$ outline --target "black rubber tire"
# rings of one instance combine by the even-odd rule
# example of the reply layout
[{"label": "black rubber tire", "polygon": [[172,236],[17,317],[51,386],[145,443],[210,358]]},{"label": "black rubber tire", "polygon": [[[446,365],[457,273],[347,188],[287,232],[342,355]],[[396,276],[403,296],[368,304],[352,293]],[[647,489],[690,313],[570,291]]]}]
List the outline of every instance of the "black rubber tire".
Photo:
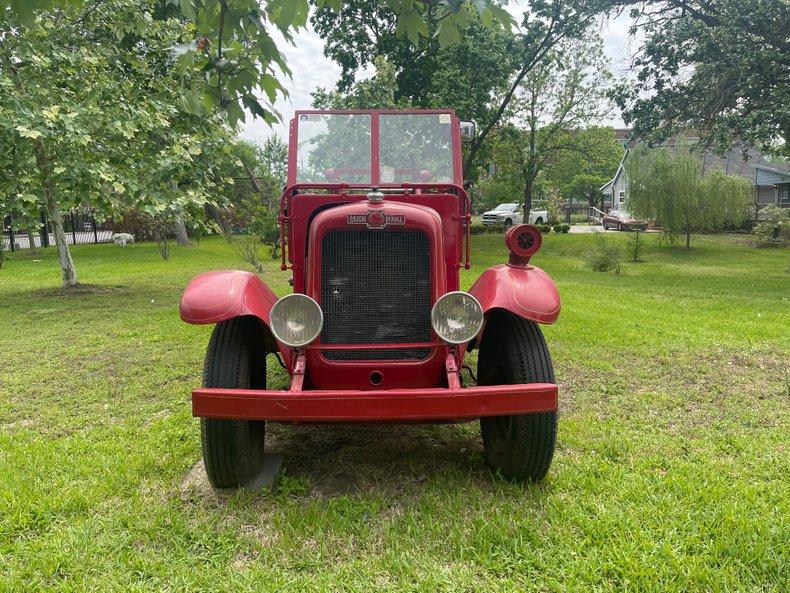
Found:
[{"label": "black rubber tire", "polygon": [[603,223],[602,226],[604,230],[609,230],[609,228],[607,224],[608,223]]},{"label": "black rubber tire", "polygon": [[[506,311],[496,311],[488,322],[481,341],[478,362],[478,380],[480,385],[493,385],[544,382],[555,383],[552,361],[544,337],[538,325]],[[548,472],[555,451],[557,428],[557,412],[480,418],[486,460],[505,477],[514,480],[540,481]]]},{"label": "black rubber tire", "polygon": [[513,223],[512,219],[508,219],[510,218],[506,219],[504,224],[504,228],[508,229],[509,228],[513,225]]},{"label": "black rubber tire", "polygon": [[541,217],[539,217],[535,219],[535,224],[539,224],[537,225],[543,224],[543,218]]},{"label": "black rubber tire", "polygon": [[[265,421],[213,419],[202,418],[201,423],[201,438],[205,470],[212,485],[216,488],[233,488],[242,486],[254,478],[261,469],[264,461]],[[238,317],[216,324],[210,340],[205,359],[203,381],[204,387],[245,388],[266,388],[266,354],[259,321],[251,317]]]}]

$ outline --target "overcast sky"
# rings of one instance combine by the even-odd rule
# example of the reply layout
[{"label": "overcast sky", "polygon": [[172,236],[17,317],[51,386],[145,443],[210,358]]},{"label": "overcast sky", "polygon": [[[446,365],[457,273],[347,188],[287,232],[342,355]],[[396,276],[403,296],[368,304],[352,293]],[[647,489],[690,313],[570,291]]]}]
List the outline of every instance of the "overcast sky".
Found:
[{"label": "overcast sky", "polygon": [[[287,130],[288,124],[295,110],[310,108],[311,104],[310,92],[319,87],[332,88],[340,76],[341,68],[323,55],[324,42],[308,23],[308,28],[295,36],[293,45],[286,43],[281,37],[277,39],[293,74],[293,79],[284,81],[289,94],[287,99],[279,98],[275,106],[282,116],[282,123],[271,128],[260,119],[254,120],[248,114],[247,121],[241,126],[241,136],[246,139],[258,142],[275,133],[287,141]],[[611,61],[612,69],[616,77],[627,75],[632,46],[629,42],[628,34],[629,18],[624,15],[615,19],[604,22],[601,27],[600,32],[604,40],[606,52]],[[510,2],[509,9],[520,21],[520,15],[523,11],[523,2]],[[618,113],[614,112],[606,121],[599,122],[617,127],[623,125]],[[373,72],[370,70],[360,73],[360,78],[369,77]]]}]

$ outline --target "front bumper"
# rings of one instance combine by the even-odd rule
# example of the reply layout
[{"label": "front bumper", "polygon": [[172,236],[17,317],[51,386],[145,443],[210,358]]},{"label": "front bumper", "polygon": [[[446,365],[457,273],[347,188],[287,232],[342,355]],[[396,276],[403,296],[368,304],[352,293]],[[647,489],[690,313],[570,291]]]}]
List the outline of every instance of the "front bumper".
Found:
[{"label": "front bumper", "polygon": [[467,420],[483,416],[496,416],[557,411],[558,388],[554,383],[522,384],[472,387],[341,391],[337,390],[307,390],[303,391],[203,388],[194,390],[192,394],[193,415],[198,417],[296,422],[419,422]]}]

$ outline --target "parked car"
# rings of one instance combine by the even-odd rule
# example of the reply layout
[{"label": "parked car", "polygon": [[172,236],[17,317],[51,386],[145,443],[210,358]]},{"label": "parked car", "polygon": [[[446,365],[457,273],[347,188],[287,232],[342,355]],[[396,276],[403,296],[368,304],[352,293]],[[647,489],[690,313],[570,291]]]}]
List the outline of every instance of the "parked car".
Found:
[{"label": "parked car", "polygon": [[[547,474],[555,450],[558,388],[554,380],[551,357],[539,325],[553,323],[561,312],[559,294],[550,276],[528,262],[541,246],[541,234],[533,225],[515,225],[504,235],[510,261],[487,268],[467,292],[460,290],[461,270],[470,268],[471,202],[462,185],[460,123],[452,110],[297,111],[291,123],[287,183],[280,204],[282,271],[288,270],[293,292],[279,298],[256,273],[228,270],[203,272],[189,283],[180,302],[180,317],[189,324],[215,324],[204,363],[203,386],[192,391],[192,413],[199,418],[205,470],[214,487],[235,487],[258,483],[264,472],[266,422],[480,422],[486,458],[494,470],[511,479],[540,480]],[[267,378],[267,359],[271,355],[288,371],[290,386],[276,389]],[[478,349],[477,378],[471,383],[460,375],[467,352]]]},{"label": "parked car", "polygon": [[[498,224],[508,228],[514,224],[522,221],[523,217],[523,205],[515,203],[507,203],[498,205],[495,209],[482,213],[482,224],[486,226]],[[530,210],[529,223],[542,224],[548,219],[548,214],[546,210]]]},{"label": "parked car", "polygon": [[613,228],[619,231],[622,230],[645,230],[647,226],[646,222],[634,219],[629,213],[623,210],[612,210],[602,218],[602,225],[605,230]]}]

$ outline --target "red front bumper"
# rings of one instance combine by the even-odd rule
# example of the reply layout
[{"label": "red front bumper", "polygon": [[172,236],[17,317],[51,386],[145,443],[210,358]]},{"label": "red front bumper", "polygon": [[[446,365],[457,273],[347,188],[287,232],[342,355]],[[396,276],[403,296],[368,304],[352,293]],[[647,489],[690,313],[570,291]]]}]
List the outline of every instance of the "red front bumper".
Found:
[{"label": "red front bumper", "polygon": [[396,422],[458,420],[480,417],[556,411],[558,388],[555,384],[536,383],[460,388],[440,388],[351,391],[321,390],[294,391],[203,388],[194,390],[192,394],[193,415],[197,417],[304,422]]}]

